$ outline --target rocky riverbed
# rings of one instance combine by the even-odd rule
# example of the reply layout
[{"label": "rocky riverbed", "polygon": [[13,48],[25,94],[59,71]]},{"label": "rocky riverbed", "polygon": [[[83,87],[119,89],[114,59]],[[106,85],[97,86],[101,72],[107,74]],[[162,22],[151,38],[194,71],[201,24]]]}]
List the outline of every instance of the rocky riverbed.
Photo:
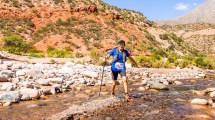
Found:
[{"label": "rocky riverbed", "polygon": [[[174,116],[179,116],[178,119],[182,116],[182,118],[192,118],[191,104],[200,104],[204,107],[214,110],[214,94],[215,88],[213,79],[205,80],[208,72],[200,69],[164,69],[142,68],[132,68],[128,66],[127,74],[129,78],[129,83],[133,102],[125,103],[123,101],[123,89],[122,82],[119,78],[119,87],[117,87],[117,96],[114,98],[110,98],[111,76],[109,66],[105,67],[104,78],[102,83],[101,82],[102,66],[97,66],[90,64],[83,65],[70,62],[52,63],[54,64],[37,62],[31,63],[27,61],[23,62],[5,59],[1,59],[0,62],[0,113],[1,119],[60,119],[77,119],[81,118],[94,119],[120,119],[121,116],[124,119],[146,118],[155,119],[165,118],[164,113],[168,113],[169,117],[167,118],[174,118]],[[208,114],[202,116],[212,120],[215,116]],[[102,89],[101,96],[98,96],[99,86],[102,84]],[[155,114],[161,117],[156,118],[150,117]],[[119,112],[123,114],[116,114]],[[209,71],[213,73],[215,71]],[[184,113],[183,109],[186,109]]]}]

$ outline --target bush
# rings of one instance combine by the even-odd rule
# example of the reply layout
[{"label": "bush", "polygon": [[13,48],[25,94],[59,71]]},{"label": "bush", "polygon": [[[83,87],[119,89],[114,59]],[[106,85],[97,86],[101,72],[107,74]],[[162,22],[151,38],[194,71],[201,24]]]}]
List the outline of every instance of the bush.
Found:
[{"label": "bush", "polygon": [[47,51],[48,55],[48,57],[64,58],[72,58],[73,57],[72,52],[64,49],[60,50],[56,49],[52,47],[48,47]]},{"label": "bush", "polygon": [[98,48],[98,49],[103,47],[103,45],[99,42],[94,42],[93,45],[94,47]]},{"label": "bush", "polygon": [[144,55],[140,55],[142,56],[135,57],[135,60],[140,66],[145,67],[152,67],[152,60],[149,58],[144,56]]},{"label": "bush", "polygon": [[80,52],[76,52],[75,55],[75,57],[79,58],[83,57],[83,54]]},{"label": "bush", "polygon": [[31,53],[28,55],[30,57],[41,58],[45,56],[39,53]]},{"label": "bush", "polygon": [[4,49],[12,53],[17,54],[26,53],[30,47],[30,45],[26,42],[24,42],[22,38],[20,36],[16,35],[9,35],[11,36],[7,36],[3,38],[4,43],[5,41],[5,45]]},{"label": "bush", "polygon": [[159,38],[163,40],[168,40],[169,39],[169,35],[167,34],[161,34],[160,33]]},{"label": "bush", "polygon": [[99,50],[95,49],[91,49],[93,50],[90,50],[90,58],[94,60],[94,62],[97,62],[102,55],[102,54]]}]

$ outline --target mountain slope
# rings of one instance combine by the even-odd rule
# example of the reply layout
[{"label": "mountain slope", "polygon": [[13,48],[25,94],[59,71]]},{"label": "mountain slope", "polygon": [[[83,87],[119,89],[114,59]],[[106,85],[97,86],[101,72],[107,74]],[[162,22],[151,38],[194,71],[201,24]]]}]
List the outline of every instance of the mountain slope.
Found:
[{"label": "mountain slope", "polygon": [[[147,20],[145,16],[139,12],[118,8],[107,4],[99,0],[49,0],[25,1],[11,0],[13,1],[1,0],[0,15],[0,38],[4,39],[5,38],[9,39],[15,37],[18,41],[20,38],[16,36],[10,36],[14,34],[20,36],[25,41],[31,44],[35,49],[40,51],[45,54],[54,48],[57,49],[65,49],[68,51],[72,51],[77,57],[80,53],[85,56],[89,55],[95,49],[105,52],[111,48],[116,46],[116,41],[123,38],[127,44],[127,48],[134,55],[147,55],[158,54],[164,57],[168,55],[168,52],[177,52],[181,55],[193,53],[192,49],[179,37],[174,34],[161,30],[156,26],[154,22]],[[159,37],[166,35],[170,37],[165,41]],[[7,48],[10,50],[15,48]],[[0,40],[1,44],[4,41]]]},{"label": "mountain slope", "polygon": [[155,22],[159,25],[165,25],[163,24],[172,25],[181,24],[198,23],[215,23],[215,0],[207,0],[207,1],[193,10],[182,16],[177,18],[174,20],[159,20]]}]

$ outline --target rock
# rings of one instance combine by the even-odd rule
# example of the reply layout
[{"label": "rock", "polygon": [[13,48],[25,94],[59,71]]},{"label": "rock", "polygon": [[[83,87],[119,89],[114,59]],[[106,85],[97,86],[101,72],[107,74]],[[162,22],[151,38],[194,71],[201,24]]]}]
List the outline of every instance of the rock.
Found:
[{"label": "rock", "polygon": [[98,80],[97,83],[98,86],[103,85],[101,86],[105,86],[105,82],[107,81],[102,80],[104,81]]},{"label": "rock", "polygon": [[112,120],[114,119],[110,117],[106,117],[105,120]]},{"label": "rock", "polygon": [[154,89],[149,89],[148,91],[154,92],[158,92],[158,90]]},{"label": "rock", "polygon": [[34,86],[33,86],[31,82],[27,81],[25,81],[21,83],[21,87],[22,86],[26,88],[32,88],[32,90]]},{"label": "rock", "polygon": [[191,91],[195,94],[197,94],[199,96],[204,96],[205,95],[205,91],[198,91],[195,90]]},{"label": "rock", "polygon": [[42,88],[41,86],[39,90],[42,94],[47,95],[52,94],[51,91],[53,89],[55,89],[51,86],[42,86]]},{"label": "rock", "polygon": [[16,73],[17,78],[18,77],[21,76],[25,76],[27,74],[22,70],[18,70]]},{"label": "rock", "polygon": [[63,78],[48,78],[47,80],[53,83],[62,84],[63,80]]},{"label": "rock", "polygon": [[0,82],[8,82],[8,78],[9,77],[5,76],[0,75]]},{"label": "rock", "polygon": [[207,88],[206,91],[207,93],[215,91],[215,88]]},{"label": "rock", "polygon": [[168,84],[169,86],[169,82],[168,81],[164,81],[163,84],[167,86]]},{"label": "rock", "polygon": [[177,85],[182,85],[183,83],[179,81],[175,81],[173,82]]},{"label": "rock", "polygon": [[17,92],[10,91],[4,92],[6,91],[0,91],[0,102],[18,102],[19,101],[21,97],[19,93]]},{"label": "rock", "polygon": [[215,91],[210,93],[210,97],[213,98],[215,97]]},{"label": "rock", "polygon": [[204,99],[196,98],[192,100],[191,103],[194,104],[203,105],[207,105],[208,103],[208,101]]},{"label": "rock", "polygon": [[79,83],[82,84],[87,84],[87,82],[85,78],[79,78]]},{"label": "rock", "polygon": [[160,83],[154,82],[153,82],[151,86],[150,84],[150,88],[160,90],[168,90],[168,87],[165,85]]},{"label": "rock", "polygon": [[19,83],[21,81],[17,78],[12,78],[12,81],[11,82],[15,84]]},{"label": "rock", "polygon": [[11,102],[7,102],[3,104],[3,107],[7,107],[11,105]]},{"label": "rock", "polygon": [[97,72],[88,71],[84,71],[83,73],[82,71],[82,75],[86,76],[87,77],[96,78],[100,77],[99,76]]},{"label": "rock", "polygon": [[146,88],[144,87],[140,87],[139,86],[138,91],[146,91]]},{"label": "rock", "polygon": [[0,83],[1,88],[0,86],[0,90],[5,91],[11,91],[15,90],[16,86],[14,83],[6,82],[1,84]]},{"label": "rock", "polygon": [[85,93],[88,95],[92,93],[92,91],[90,90],[85,90]]},{"label": "rock", "polygon": [[12,77],[16,74],[12,71],[10,70],[2,70],[1,73],[1,75],[4,75],[8,77]]},{"label": "rock", "polygon": [[26,88],[21,88],[20,90],[20,94],[24,96],[28,96],[33,99],[36,99],[40,97],[39,91],[34,89]]},{"label": "rock", "polygon": [[212,103],[212,108],[215,108],[215,103]]},{"label": "rock", "polygon": [[101,95],[108,95],[110,93],[106,92],[100,92]]},{"label": "rock", "polygon": [[140,84],[142,85],[146,85],[148,81],[146,80],[142,80]]},{"label": "rock", "polygon": [[9,67],[11,67],[13,64],[13,62],[9,61],[4,61],[4,65],[5,64]]},{"label": "rock", "polygon": [[38,82],[37,83],[44,86],[49,86],[50,84],[49,85],[49,80],[45,79],[40,79],[36,81]]},{"label": "rock", "polygon": [[197,81],[195,80],[189,80],[193,83],[195,83]]},{"label": "rock", "polygon": [[26,101],[31,100],[31,97],[28,95],[22,95],[21,100]]},{"label": "rock", "polygon": [[8,68],[9,67],[5,64],[1,64],[0,66],[0,70],[7,70]]},{"label": "rock", "polygon": [[202,73],[198,75],[199,77],[204,78],[206,76],[204,75],[206,74]]}]

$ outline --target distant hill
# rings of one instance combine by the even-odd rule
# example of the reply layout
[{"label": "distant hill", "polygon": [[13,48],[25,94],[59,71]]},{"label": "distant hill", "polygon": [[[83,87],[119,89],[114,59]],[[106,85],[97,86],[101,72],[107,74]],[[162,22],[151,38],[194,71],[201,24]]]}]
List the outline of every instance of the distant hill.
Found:
[{"label": "distant hill", "polygon": [[159,25],[165,25],[163,24],[170,25],[184,24],[195,23],[215,23],[215,0],[207,0],[205,3],[199,6],[195,9],[182,16],[177,18],[174,20],[160,20],[154,21]]}]

